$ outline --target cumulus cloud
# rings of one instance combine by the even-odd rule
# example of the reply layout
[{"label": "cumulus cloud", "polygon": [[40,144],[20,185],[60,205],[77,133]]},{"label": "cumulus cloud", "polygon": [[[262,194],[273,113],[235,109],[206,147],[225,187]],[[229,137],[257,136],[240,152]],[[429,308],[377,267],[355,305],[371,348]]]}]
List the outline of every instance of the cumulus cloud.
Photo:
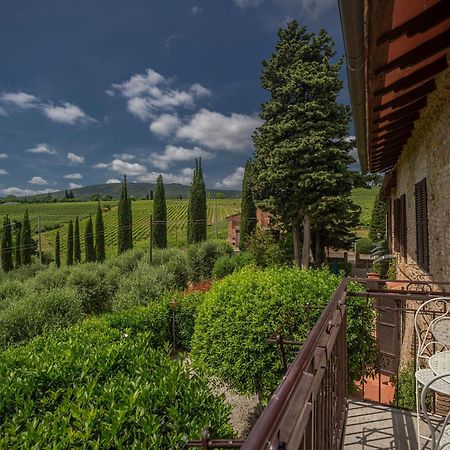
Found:
[{"label": "cumulus cloud", "polygon": [[6,170],[2,169],[0,169],[0,175],[7,175],[8,173]]},{"label": "cumulus cloud", "polygon": [[136,156],[132,154],[124,153],[118,153],[120,154],[115,153],[114,155],[113,153],[114,158],[123,160],[124,161],[130,161],[136,158]]},{"label": "cumulus cloud", "polygon": [[93,166],[93,167],[99,169],[106,169],[110,167],[110,164],[108,163],[98,163]]},{"label": "cumulus cloud", "polygon": [[170,135],[174,132],[180,127],[181,123],[177,115],[175,114],[162,114],[155,120],[150,124],[150,130],[156,135],[160,137],[166,137]]},{"label": "cumulus cloud", "polygon": [[36,190],[17,188],[19,187],[7,187],[9,188],[0,189],[0,194],[8,196],[18,196],[16,197],[25,196],[31,196],[35,195],[51,193],[57,191],[54,189]]},{"label": "cumulus cloud", "polygon": [[255,128],[261,124],[261,120],[256,117],[233,113],[230,117],[217,112],[213,112],[203,108],[193,116],[187,124],[178,129],[176,136],[181,139],[186,139],[193,142],[215,150],[241,151],[250,148],[252,144],[251,136]]},{"label": "cumulus cloud", "polygon": [[193,6],[190,10],[191,14],[196,15],[200,14],[203,10],[200,6],[194,5],[196,6]]},{"label": "cumulus cloud", "polygon": [[69,188],[71,189],[75,189],[83,187],[84,186],[74,183],[70,182],[72,183],[69,183]]},{"label": "cumulus cloud", "polygon": [[141,175],[145,174],[147,171],[146,167],[138,163],[131,163],[118,159],[114,159],[111,163],[108,168],[111,170],[124,174],[132,176]]},{"label": "cumulus cloud", "polygon": [[38,185],[47,185],[48,183],[48,181],[44,179],[43,178],[38,176],[33,176],[28,182],[28,183]]},{"label": "cumulus cloud", "polygon": [[9,158],[8,154],[4,153],[0,153],[0,159],[7,159]]},{"label": "cumulus cloud", "polygon": [[52,155],[56,154],[56,150],[50,148],[48,144],[42,143],[41,143],[32,148],[26,150],[27,152],[37,154],[47,154]]},{"label": "cumulus cloud", "polygon": [[214,155],[197,147],[191,148],[187,148],[180,146],[167,145],[163,153],[152,153],[149,159],[153,164],[157,168],[164,170],[168,169],[171,163],[183,161],[191,161],[196,158],[201,157],[205,159],[211,159]]},{"label": "cumulus cloud", "polygon": [[147,173],[138,177],[138,180],[142,182],[155,183],[159,175],[163,175],[164,183],[177,183],[187,185],[191,184],[193,173],[193,168],[182,168],[179,172],[174,174],[170,173],[166,173],[156,172],[155,171]]},{"label": "cumulus cloud", "polygon": [[216,183],[216,187],[225,188],[232,188],[239,189],[241,188],[245,170],[244,167],[237,167],[233,173],[227,177],[225,178],[220,182]]},{"label": "cumulus cloud", "polygon": [[12,105],[18,108],[23,109],[29,109],[38,106],[38,98],[33,95],[21,91],[17,92],[3,92],[0,96],[0,101],[6,104]]},{"label": "cumulus cloud", "polygon": [[195,99],[210,95],[210,90],[198,83],[193,84],[187,91],[176,89],[170,86],[173,82],[152,69],[147,69],[144,74],[135,74],[130,79],[120,83],[112,84],[111,89],[107,90],[108,95],[114,95],[118,93],[127,99],[127,107],[128,111],[143,121],[150,118],[155,119],[160,111],[169,111],[179,107],[189,108],[193,107],[195,103]]},{"label": "cumulus cloud", "polygon": [[56,106],[48,104],[42,106],[43,112],[49,119],[55,122],[66,124],[73,124],[80,123],[84,124],[95,121],[77,106],[68,102],[64,102],[61,106]]},{"label": "cumulus cloud", "polygon": [[74,173],[70,174],[65,174],[63,178],[68,179],[81,179],[83,178],[82,174],[78,173]]},{"label": "cumulus cloud", "polygon": [[109,179],[106,182],[106,184],[116,184],[121,183],[121,181],[117,179],[113,178]]},{"label": "cumulus cloud", "polygon": [[7,116],[8,114],[6,110],[1,106],[0,107],[0,116]]},{"label": "cumulus cloud", "polygon": [[70,151],[67,155],[67,159],[72,163],[75,164],[83,164],[85,160],[85,156],[81,156],[71,152]]}]

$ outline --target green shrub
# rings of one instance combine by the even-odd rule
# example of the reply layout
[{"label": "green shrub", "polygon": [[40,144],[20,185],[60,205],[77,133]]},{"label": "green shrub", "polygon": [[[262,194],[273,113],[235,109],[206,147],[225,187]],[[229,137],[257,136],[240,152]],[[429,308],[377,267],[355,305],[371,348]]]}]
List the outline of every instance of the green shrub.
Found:
[{"label": "green shrub", "polygon": [[56,288],[47,292],[28,292],[27,296],[18,301],[11,304],[0,312],[0,347],[25,341],[52,329],[65,327],[80,320],[83,316],[81,301],[80,297],[71,289],[66,287],[64,288]]},{"label": "green shrub", "polygon": [[292,265],[294,257],[293,253],[292,234],[289,234],[278,241],[271,230],[265,230],[258,227],[249,240],[248,251],[257,266],[262,268]]},{"label": "green shrub", "polygon": [[361,238],[356,241],[356,252],[363,254],[369,254],[373,248],[374,245],[371,239],[367,238]]},{"label": "green shrub", "polygon": [[233,256],[225,255],[218,258],[215,263],[213,269],[212,274],[213,278],[222,278],[234,272],[237,268],[237,259]]},{"label": "green shrub", "polygon": [[117,289],[119,281],[119,273],[118,269],[105,266],[97,263],[86,263],[74,267],[71,272],[68,278],[68,285],[74,288],[81,298],[83,310],[87,314],[98,313],[107,311],[111,309],[112,299]]},{"label": "green shrub", "polygon": [[137,267],[140,261],[144,259],[148,254],[144,249],[132,249],[134,250],[129,250],[117,256],[106,261],[104,264],[106,267],[110,267],[117,268],[122,276],[123,275],[134,271]]},{"label": "green shrub", "polygon": [[26,286],[23,282],[12,279],[11,280],[7,280],[0,283],[0,311],[3,309],[16,302],[27,295],[27,291]]},{"label": "green shrub", "polygon": [[39,273],[33,278],[28,281],[27,285],[32,289],[39,292],[49,291],[53,289],[63,287],[67,284],[67,280],[70,274],[70,267],[63,267],[59,268],[53,267]]},{"label": "green shrub", "polygon": [[145,262],[141,262],[134,272],[122,278],[119,288],[113,299],[113,311],[120,311],[135,306],[144,306],[160,298],[168,291],[174,288],[175,279],[172,273],[171,275],[165,266],[153,266]]},{"label": "green shrub", "polygon": [[[153,349],[154,337],[152,331],[130,333],[128,328],[114,328],[115,319],[103,317],[88,320],[79,326],[51,335],[39,338],[27,345],[7,350],[0,359],[0,418],[1,448],[126,448],[179,449],[190,439],[198,438],[204,427],[211,426],[219,436],[232,437],[232,432],[228,423],[229,407],[211,394],[206,378],[200,374],[189,372],[180,361],[171,359],[167,348]],[[133,323],[132,312],[127,312]],[[145,314],[145,318],[151,319],[151,314]]]},{"label": "green shrub", "polygon": [[397,382],[397,388],[395,393],[395,397],[394,401],[396,406],[402,408],[412,411],[416,411],[415,390],[415,386],[414,365],[412,361],[405,366],[399,370]]},{"label": "green shrub", "polygon": [[191,276],[189,262],[186,252],[180,249],[174,248],[162,249],[155,250],[153,257],[153,265],[163,265],[174,278],[174,288],[182,290],[186,288],[189,280]]},{"label": "green shrub", "polygon": [[214,241],[203,241],[203,242],[196,244],[190,246],[188,252],[189,259],[192,272],[192,277],[193,281],[197,281],[211,277],[215,261],[220,257],[226,255],[231,255],[233,251],[229,245],[225,243]]}]

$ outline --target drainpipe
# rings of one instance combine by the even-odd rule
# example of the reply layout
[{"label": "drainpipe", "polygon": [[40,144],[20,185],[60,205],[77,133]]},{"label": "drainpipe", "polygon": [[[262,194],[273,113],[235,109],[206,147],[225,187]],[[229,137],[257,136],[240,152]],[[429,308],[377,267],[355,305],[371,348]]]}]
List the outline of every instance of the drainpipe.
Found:
[{"label": "drainpipe", "polygon": [[346,54],[348,82],[351,102],[353,121],[355,130],[356,140],[362,173],[366,173],[368,169],[367,158],[366,100],[365,87],[365,35],[364,31],[365,23],[365,0],[339,0],[339,4],[341,23]]}]

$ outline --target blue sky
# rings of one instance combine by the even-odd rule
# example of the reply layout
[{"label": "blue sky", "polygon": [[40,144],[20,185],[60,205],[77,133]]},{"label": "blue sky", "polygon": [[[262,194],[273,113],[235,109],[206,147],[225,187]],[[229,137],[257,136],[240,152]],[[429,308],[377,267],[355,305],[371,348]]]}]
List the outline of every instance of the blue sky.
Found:
[{"label": "blue sky", "polygon": [[[0,195],[21,195],[115,181],[125,172],[131,180],[153,182],[161,172],[166,181],[189,184],[195,157],[202,156],[207,186],[239,189],[245,162],[253,153],[251,135],[258,122],[259,105],[268,97],[259,84],[261,61],[270,55],[275,46],[277,29],[293,17],[312,30],[325,29],[335,38],[338,56],[344,53],[336,0],[71,0],[16,0],[0,2]],[[349,103],[346,86],[341,95],[342,102]]]}]

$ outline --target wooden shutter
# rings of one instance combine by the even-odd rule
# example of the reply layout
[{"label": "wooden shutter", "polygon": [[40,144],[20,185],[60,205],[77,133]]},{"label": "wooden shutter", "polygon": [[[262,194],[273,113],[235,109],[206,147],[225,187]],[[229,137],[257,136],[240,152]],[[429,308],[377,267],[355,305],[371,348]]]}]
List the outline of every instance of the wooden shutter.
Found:
[{"label": "wooden shutter", "polygon": [[407,228],[406,205],[406,196],[404,193],[400,198],[400,209],[401,213],[400,214],[400,252],[402,257],[405,258],[407,257]]},{"label": "wooden shutter", "polygon": [[400,228],[399,213],[399,199],[395,199],[394,202],[394,251],[398,252],[400,249],[399,228]]},{"label": "wooden shutter", "polygon": [[427,192],[426,179],[423,179],[415,185],[415,202],[416,224],[416,249],[417,263],[424,271],[429,272],[429,249],[428,228],[427,205]]},{"label": "wooden shutter", "polygon": [[387,209],[386,226],[387,234],[386,239],[388,247],[389,252],[391,252],[392,246],[392,204],[391,197],[388,197],[387,202]]}]

